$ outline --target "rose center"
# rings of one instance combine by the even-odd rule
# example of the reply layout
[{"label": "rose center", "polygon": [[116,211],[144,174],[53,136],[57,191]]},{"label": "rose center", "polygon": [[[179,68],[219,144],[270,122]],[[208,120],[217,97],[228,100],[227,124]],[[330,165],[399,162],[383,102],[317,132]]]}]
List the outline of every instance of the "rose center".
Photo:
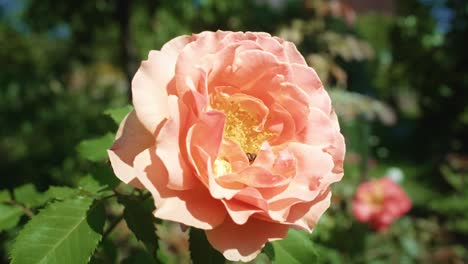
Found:
[{"label": "rose center", "polygon": [[212,97],[211,106],[215,109],[223,112],[226,116],[226,124],[224,130],[224,137],[232,140],[238,143],[244,152],[255,154],[257,153],[262,143],[274,135],[273,133],[266,131],[261,128],[261,120],[253,113],[246,108],[240,103],[229,100],[229,97],[217,95]]}]

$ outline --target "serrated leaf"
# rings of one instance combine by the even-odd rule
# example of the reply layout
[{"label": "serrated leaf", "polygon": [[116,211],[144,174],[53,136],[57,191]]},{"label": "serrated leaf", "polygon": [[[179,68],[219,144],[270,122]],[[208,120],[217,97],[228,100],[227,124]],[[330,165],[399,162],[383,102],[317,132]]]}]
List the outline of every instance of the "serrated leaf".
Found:
[{"label": "serrated leaf", "polygon": [[10,255],[12,264],[33,264],[37,263],[58,264],[78,264],[87,263],[101,238],[102,231],[105,220],[104,209],[100,206],[92,206],[93,199],[86,197],[78,197],[72,200],[68,200],[57,202],[51,204],[28,222],[18,236],[14,244]]},{"label": "serrated leaf", "polygon": [[118,108],[109,109],[104,112],[104,114],[105,114],[112,118],[116,124],[120,124],[120,123],[125,117],[129,112],[133,110],[133,108],[131,105],[128,105]]},{"label": "serrated leaf", "polygon": [[155,218],[152,212],[155,208],[147,208],[142,201],[138,201],[125,198],[120,198],[119,201],[121,203],[125,206],[123,214],[128,227],[135,234],[136,238],[144,243],[146,248],[150,252],[152,256],[156,256],[156,251],[158,247],[158,236],[157,238],[154,222]]},{"label": "serrated leaf", "polygon": [[212,264],[225,263],[225,259],[223,255],[219,252],[213,248],[207,239],[204,231],[196,228],[191,228],[189,238],[190,252],[193,264]]},{"label": "serrated leaf", "polygon": [[313,244],[310,238],[309,234],[303,231],[299,231],[294,229],[290,229],[286,238],[282,240],[273,242],[271,244],[274,250],[274,259],[272,259],[272,264],[281,264],[285,263],[296,264],[306,264],[313,263],[317,262],[317,255],[314,248]]},{"label": "serrated leaf", "polygon": [[47,198],[43,193],[38,192],[33,184],[26,184],[16,188],[13,190],[14,196],[16,201],[27,206],[28,207],[35,207],[43,204],[46,202]]},{"label": "serrated leaf", "polygon": [[88,160],[95,162],[103,161],[107,159],[107,149],[111,147],[114,141],[114,136],[112,133],[108,133],[103,136],[97,138],[86,140],[81,141],[79,145],[77,146],[77,150],[81,157]]},{"label": "serrated leaf", "polygon": [[15,227],[19,221],[23,213],[23,210],[17,206],[0,204],[0,232]]},{"label": "serrated leaf", "polygon": [[6,202],[11,200],[11,196],[8,190],[1,190],[0,193],[0,203],[2,202]]}]

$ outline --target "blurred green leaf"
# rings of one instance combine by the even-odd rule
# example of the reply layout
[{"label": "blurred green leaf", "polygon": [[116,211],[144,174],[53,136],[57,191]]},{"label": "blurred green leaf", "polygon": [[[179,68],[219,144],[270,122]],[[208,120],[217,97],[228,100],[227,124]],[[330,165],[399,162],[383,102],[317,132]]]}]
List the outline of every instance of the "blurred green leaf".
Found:
[{"label": "blurred green leaf", "polygon": [[47,199],[46,195],[43,193],[38,192],[33,184],[26,184],[21,186],[14,189],[13,191],[15,200],[20,203],[23,204],[28,207],[35,207],[41,205],[45,203]]},{"label": "blurred green leaf", "polygon": [[19,221],[23,213],[23,210],[17,206],[0,204],[0,232],[15,227]]},{"label": "blurred green leaf", "polygon": [[459,191],[463,190],[465,186],[465,178],[468,178],[468,175],[464,175],[460,173],[457,173],[452,170],[451,170],[449,166],[442,166],[441,169],[442,174],[448,183],[455,189]]},{"label": "blurred green leaf", "polygon": [[289,263],[292,264],[305,264],[317,262],[317,254],[315,250],[312,242],[310,238],[309,234],[303,231],[299,231],[294,229],[290,229],[286,238],[282,240],[271,242],[271,244],[274,250],[274,259],[272,259],[272,263],[277,264]]},{"label": "blurred green leaf", "polygon": [[212,247],[208,241],[205,234],[204,230],[197,229],[195,228],[191,228],[189,238],[190,252],[193,264],[211,264],[224,263],[225,259],[223,255]]},{"label": "blurred green leaf", "polygon": [[1,190],[0,193],[0,203],[2,202],[6,202],[11,200],[11,196],[8,190]]},{"label": "blurred green leaf", "polygon": [[156,255],[156,251],[158,247],[158,238],[156,234],[155,223],[154,224],[155,218],[152,212],[155,209],[146,207],[142,200],[134,200],[127,198],[122,197],[118,201],[125,206],[123,214],[128,227],[135,234],[136,238],[144,243],[147,249],[153,257]]},{"label": "blurred green leaf", "polygon": [[414,258],[418,257],[420,254],[420,248],[417,242],[413,238],[405,236],[402,236],[400,240],[401,245],[405,251],[408,255]]},{"label": "blurred green leaf", "polygon": [[13,246],[11,253],[11,264],[32,264],[37,263],[60,264],[66,263],[75,264],[87,263],[100,240],[103,229],[105,218],[103,207],[99,206],[92,206],[93,199],[86,197],[79,197],[75,199],[52,203],[29,221],[19,234]]},{"label": "blurred green leaf", "polygon": [[119,108],[114,108],[106,110],[104,113],[113,119],[116,124],[120,124],[127,114],[133,110],[133,108],[131,105],[127,105]]},{"label": "blurred green leaf", "polygon": [[81,157],[88,160],[95,162],[103,161],[107,159],[107,149],[111,147],[114,141],[114,136],[112,133],[108,133],[103,136],[94,139],[84,140],[77,146],[77,150]]},{"label": "blurred green leaf", "polygon": [[144,251],[139,251],[135,254],[133,254],[125,259],[120,263],[125,264],[155,264],[159,263],[158,261],[153,258],[150,254]]},{"label": "blurred green leaf", "polygon": [[449,215],[465,214],[468,210],[468,193],[465,195],[458,195],[458,194],[447,196],[440,197],[436,197],[428,204],[432,209],[442,214]]}]

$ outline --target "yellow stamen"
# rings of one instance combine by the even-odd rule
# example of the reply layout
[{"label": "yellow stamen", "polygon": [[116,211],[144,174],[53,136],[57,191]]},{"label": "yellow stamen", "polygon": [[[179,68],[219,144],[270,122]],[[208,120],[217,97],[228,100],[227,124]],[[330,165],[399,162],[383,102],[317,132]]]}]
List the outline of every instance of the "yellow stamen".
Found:
[{"label": "yellow stamen", "polygon": [[230,101],[228,97],[224,97],[219,95],[214,95],[211,99],[211,104],[213,108],[223,112],[226,116],[226,124],[224,130],[224,137],[228,138],[238,143],[245,153],[257,153],[262,143],[274,135],[274,133],[263,131],[258,131],[258,127],[261,121],[238,103]]}]

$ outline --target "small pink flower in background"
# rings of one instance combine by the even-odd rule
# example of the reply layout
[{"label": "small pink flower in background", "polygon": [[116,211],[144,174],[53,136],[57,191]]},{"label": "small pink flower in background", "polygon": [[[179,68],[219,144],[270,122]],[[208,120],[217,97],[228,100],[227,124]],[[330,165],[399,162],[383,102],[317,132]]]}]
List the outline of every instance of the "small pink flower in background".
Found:
[{"label": "small pink flower in background", "polygon": [[368,181],[359,185],[353,200],[353,207],[352,212],[358,221],[367,223],[378,231],[385,231],[391,224],[409,211],[411,207],[411,201],[407,195],[401,187],[390,179],[386,177],[380,179]]},{"label": "small pink flower in background", "polygon": [[114,172],[122,181],[151,192],[156,206],[155,216],[205,230],[209,242],[229,260],[249,261],[253,259],[267,242],[284,238],[290,226],[311,231],[330,204],[330,185],[342,179],[345,145],[330,99],[315,71],[307,65],[304,59],[293,44],[265,33],[216,31],[178,37],[165,44],[160,51],[150,51],[148,60],[142,63],[132,82],[134,111],[128,114],[119,127],[115,143],[108,152]]}]

